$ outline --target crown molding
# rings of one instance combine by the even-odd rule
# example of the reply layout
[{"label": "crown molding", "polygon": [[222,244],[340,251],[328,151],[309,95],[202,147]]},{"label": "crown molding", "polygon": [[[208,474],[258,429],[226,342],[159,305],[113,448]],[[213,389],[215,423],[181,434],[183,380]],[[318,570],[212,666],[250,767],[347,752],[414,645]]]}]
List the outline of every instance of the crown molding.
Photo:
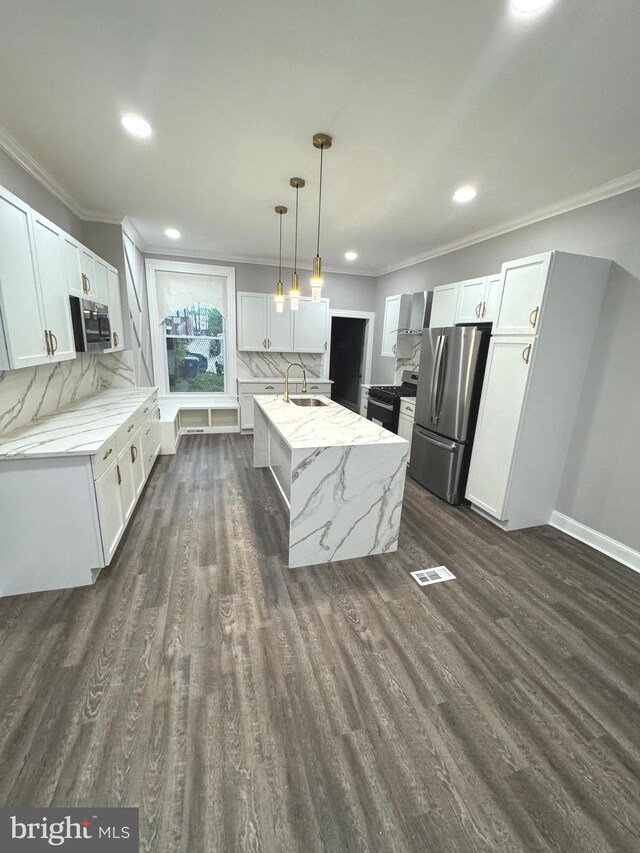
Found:
[{"label": "crown molding", "polygon": [[615,196],[640,187],[640,170],[637,170],[561,201],[522,216],[473,233],[450,243],[441,245],[428,252],[410,258],[398,264],[381,269],[375,275],[379,277],[471,246],[545,220]]},{"label": "crown molding", "polygon": [[[227,263],[241,263],[267,266],[276,268],[280,265],[271,258],[265,258],[250,256],[234,256],[222,254],[215,252],[183,248],[148,245],[144,249],[145,255],[164,255],[172,257],[194,258],[212,261],[223,261]],[[375,277],[377,273],[370,271],[339,269],[323,265],[323,272],[329,273],[370,277]],[[312,271],[312,265],[298,263],[298,270]],[[292,269],[294,263],[283,259],[282,268]]]},{"label": "crown molding", "polygon": [[49,192],[69,209],[76,216],[82,220],[113,224],[119,224],[120,220],[105,212],[85,209],[75,198],[69,190],[52,176],[39,161],[28,152],[9,132],[4,126],[0,125],[0,147],[29,174]]}]

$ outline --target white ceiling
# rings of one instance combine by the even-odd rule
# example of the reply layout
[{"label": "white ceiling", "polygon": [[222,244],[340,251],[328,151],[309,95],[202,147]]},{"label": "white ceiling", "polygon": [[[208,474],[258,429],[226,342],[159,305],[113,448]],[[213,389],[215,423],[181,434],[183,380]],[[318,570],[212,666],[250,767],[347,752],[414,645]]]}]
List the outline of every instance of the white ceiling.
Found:
[{"label": "white ceiling", "polygon": [[[327,267],[369,272],[390,268],[476,232],[525,215],[640,169],[640,4],[635,0],[558,0],[542,16],[523,18],[512,15],[508,0],[288,0],[169,0],[3,0],[0,33],[0,123],[86,210],[110,219],[128,214],[150,246],[177,246],[162,234],[169,224],[182,230],[181,248],[224,258],[276,259],[277,243],[275,204],[293,205],[289,177],[299,174],[309,182],[301,194],[301,257],[308,262],[314,253],[318,155],[310,140],[315,131],[332,133],[335,145],[326,155],[322,256]],[[123,112],[140,112],[156,131],[151,141],[137,142],[123,132],[118,119]],[[478,186],[477,200],[466,207],[451,203],[452,191],[463,182]],[[293,216],[285,217],[287,255],[291,255]],[[360,253],[354,265],[342,258],[348,248]]]}]

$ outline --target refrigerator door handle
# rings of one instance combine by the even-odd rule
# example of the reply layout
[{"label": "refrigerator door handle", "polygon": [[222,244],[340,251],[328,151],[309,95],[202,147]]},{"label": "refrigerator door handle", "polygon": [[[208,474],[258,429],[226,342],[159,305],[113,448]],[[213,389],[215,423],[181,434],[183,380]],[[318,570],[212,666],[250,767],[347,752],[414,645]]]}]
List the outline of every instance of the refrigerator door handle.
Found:
[{"label": "refrigerator door handle", "polygon": [[443,366],[446,347],[446,336],[439,336],[438,343],[438,347],[434,367],[434,377],[432,381],[432,395],[431,399],[432,407],[432,412],[431,417],[432,423],[437,424],[440,416],[440,407],[443,389],[442,382]]},{"label": "refrigerator door handle", "polygon": [[445,338],[440,334],[437,339],[435,356],[432,371],[430,390],[431,411],[430,418],[432,422],[436,422],[436,403],[437,381],[439,374],[439,370],[442,346]]},{"label": "refrigerator door handle", "polygon": [[419,427],[415,425],[414,430],[419,436],[426,441],[438,447],[443,450],[453,453],[458,445],[454,442],[440,441],[430,435]]}]

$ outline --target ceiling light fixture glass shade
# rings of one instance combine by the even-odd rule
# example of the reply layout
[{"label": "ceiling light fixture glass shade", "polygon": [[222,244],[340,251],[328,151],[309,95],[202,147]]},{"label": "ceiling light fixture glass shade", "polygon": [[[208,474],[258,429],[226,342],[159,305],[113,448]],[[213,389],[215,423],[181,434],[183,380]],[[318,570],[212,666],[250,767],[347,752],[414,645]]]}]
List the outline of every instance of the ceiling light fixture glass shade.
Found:
[{"label": "ceiling light fixture glass shade", "polygon": [[279,216],[279,250],[278,281],[276,287],[276,294],[274,298],[277,313],[283,313],[284,309],[284,286],[282,280],[282,216],[287,213],[287,207],[279,205],[275,207],[275,211]]},{"label": "ceiling light fixture glass shade", "polygon": [[322,270],[322,263],[320,255],[320,235],[323,173],[323,158],[324,150],[331,148],[332,144],[332,137],[323,133],[318,133],[313,136],[313,145],[320,150],[320,162],[319,185],[318,208],[317,239],[317,246],[316,255],[313,260],[313,270],[310,283],[311,289],[312,301],[316,302],[320,302],[323,283]]},{"label": "ceiling light fixture glass shade", "polygon": [[511,0],[511,5],[514,10],[521,14],[534,14],[541,11],[552,3],[554,0]]},{"label": "ceiling light fixture glass shade", "polygon": [[294,269],[291,280],[291,289],[289,294],[291,311],[297,311],[299,306],[299,299],[300,295],[299,284],[299,276],[297,272],[297,245],[298,237],[299,189],[304,187],[305,183],[304,179],[298,178],[290,178],[290,185],[296,189],[295,212],[294,251]]},{"label": "ceiling light fixture glass shade", "polygon": [[151,126],[146,120],[139,116],[132,114],[126,114],[121,117],[121,124],[130,134],[138,138],[143,139],[149,138],[152,134],[152,130]]}]

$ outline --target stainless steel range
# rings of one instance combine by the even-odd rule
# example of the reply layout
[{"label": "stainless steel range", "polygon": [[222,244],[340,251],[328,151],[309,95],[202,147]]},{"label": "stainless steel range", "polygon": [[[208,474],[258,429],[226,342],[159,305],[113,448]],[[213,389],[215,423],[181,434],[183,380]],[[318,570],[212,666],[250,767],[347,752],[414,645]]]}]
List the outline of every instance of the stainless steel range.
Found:
[{"label": "stainless steel range", "polygon": [[412,397],[416,395],[418,380],[418,373],[406,370],[402,373],[402,384],[391,386],[372,386],[369,391],[369,400],[367,408],[367,418],[380,425],[392,432],[397,434],[401,397]]}]

